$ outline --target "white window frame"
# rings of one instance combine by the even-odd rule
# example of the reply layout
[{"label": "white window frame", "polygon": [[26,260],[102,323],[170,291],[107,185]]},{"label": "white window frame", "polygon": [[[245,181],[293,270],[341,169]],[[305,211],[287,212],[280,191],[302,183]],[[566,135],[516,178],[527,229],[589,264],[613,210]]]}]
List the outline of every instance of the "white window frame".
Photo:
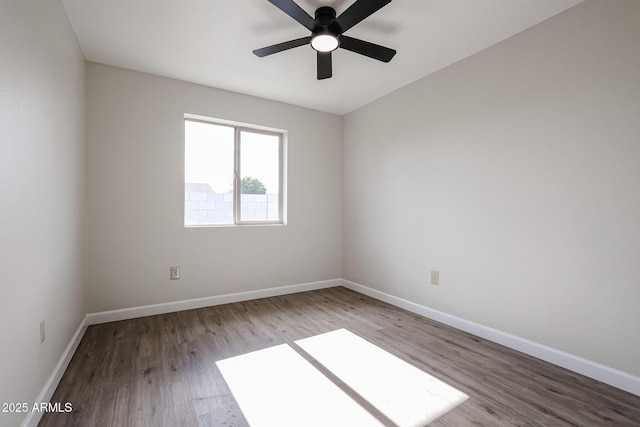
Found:
[{"label": "white window frame", "polygon": [[[209,227],[259,226],[264,225],[286,225],[286,155],[287,131],[285,130],[238,122],[191,114],[184,114],[184,124],[188,121],[199,122],[219,126],[230,127],[234,129],[234,165],[233,188],[234,195],[233,200],[233,224],[198,224],[190,225],[184,224],[184,214],[186,210],[186,200],[183,209],[183,226],[188,228]],[[279,216],[277,220],[242,221],[241,215],[241,135],[242,131],[278,137],[279,149],[279,191],[278,210]],[[186,132],[183,132],[184,138],[183,144],[186,144]],[[183,200],[185,200],[183,189]]]}]

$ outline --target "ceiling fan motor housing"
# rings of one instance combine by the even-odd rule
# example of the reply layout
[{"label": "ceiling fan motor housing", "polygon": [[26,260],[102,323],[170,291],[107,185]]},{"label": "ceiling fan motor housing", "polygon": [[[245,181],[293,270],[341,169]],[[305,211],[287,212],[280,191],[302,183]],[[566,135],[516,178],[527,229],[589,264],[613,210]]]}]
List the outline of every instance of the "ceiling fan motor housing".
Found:
[{"label": "ceiling fan motor housing", "polygon": [[313,31],[313,35],[325,34],[333,36],[337,39],[342,32],[336,20],[336,11],[331,7],[325,6],[317,9],[315,13],[315,20],[317,24]]},{"label": "ceiling fan motor housing", "polygon": [[327,26],[336,19],[336,11],[331,7],[325,6],[317,9],[315,13],[315,18],[318,23],[323,26]]}]

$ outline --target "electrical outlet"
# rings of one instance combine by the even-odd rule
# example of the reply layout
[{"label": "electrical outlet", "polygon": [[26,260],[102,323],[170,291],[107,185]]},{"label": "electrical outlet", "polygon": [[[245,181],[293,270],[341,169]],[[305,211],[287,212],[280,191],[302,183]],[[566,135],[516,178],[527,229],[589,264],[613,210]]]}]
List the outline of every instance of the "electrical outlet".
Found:
[{"label": "electrical outlet", "polygon": [[45,321],[43,318],[40,322],[40,344],[42,344],[45,340]]},{"label": "electrical outlet", "polygon": [[170,280],[179,280],[180,278],[180,266],[172,266],[174,267],[170,267]]},{"label": "electrical outlet", "polygon": [[431,270],[431,272],[430,283],[433,285],[439,285],[439,271],[437,270]]}]

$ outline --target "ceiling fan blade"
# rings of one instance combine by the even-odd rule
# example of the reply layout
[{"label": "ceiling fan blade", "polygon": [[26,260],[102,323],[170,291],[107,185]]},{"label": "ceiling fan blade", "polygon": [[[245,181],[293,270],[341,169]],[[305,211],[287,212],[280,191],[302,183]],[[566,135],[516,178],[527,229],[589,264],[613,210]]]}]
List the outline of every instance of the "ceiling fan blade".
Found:
[{"label": "ceiling fan blade", "polygon": [[335,20],[340,27],[342,32],[345,32],[352,27],[360,22],[386,5],[392,1],[390,0],[357,0]]},{"label": "ceiling fan blade", "polygon": [[347,50],[369,57],[384,62],[388,62],[393,58],[396,53],[396,50],[385,47],[358,39],[357,39],[342,35],[340,37],[340,47]]},{"label": "ceiling fan blade", "polygon": [[309,36],[298,39],[292,40],[262,48],[254,50],[253,52],[256,56],[261,57],[267,56],[273,54],[286,50],[300,46],[310,43],[311,37]]},{"label": "ceiling fan blade", "polygon": [[305,11],[292,0],[267,0],[271,3],[277,7],[292,18],[311,31],[313,31],[316,25],[316,21]]},{"label": "ceiling fan blade", "polygon": [[332,59],[331,52],[323,53],[317,52],[317,80],[327,79],[332,77]]}]

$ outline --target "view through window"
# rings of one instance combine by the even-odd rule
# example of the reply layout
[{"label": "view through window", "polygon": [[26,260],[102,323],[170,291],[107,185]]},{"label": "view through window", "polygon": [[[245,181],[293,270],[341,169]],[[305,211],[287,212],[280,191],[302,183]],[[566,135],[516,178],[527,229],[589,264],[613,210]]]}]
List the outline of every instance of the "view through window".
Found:
[{"label": "view through window", "polygon": [[185,211],[184,226],[230,225],[237,224],[283,224],[283,133],[237,125],[185,118]]}]

